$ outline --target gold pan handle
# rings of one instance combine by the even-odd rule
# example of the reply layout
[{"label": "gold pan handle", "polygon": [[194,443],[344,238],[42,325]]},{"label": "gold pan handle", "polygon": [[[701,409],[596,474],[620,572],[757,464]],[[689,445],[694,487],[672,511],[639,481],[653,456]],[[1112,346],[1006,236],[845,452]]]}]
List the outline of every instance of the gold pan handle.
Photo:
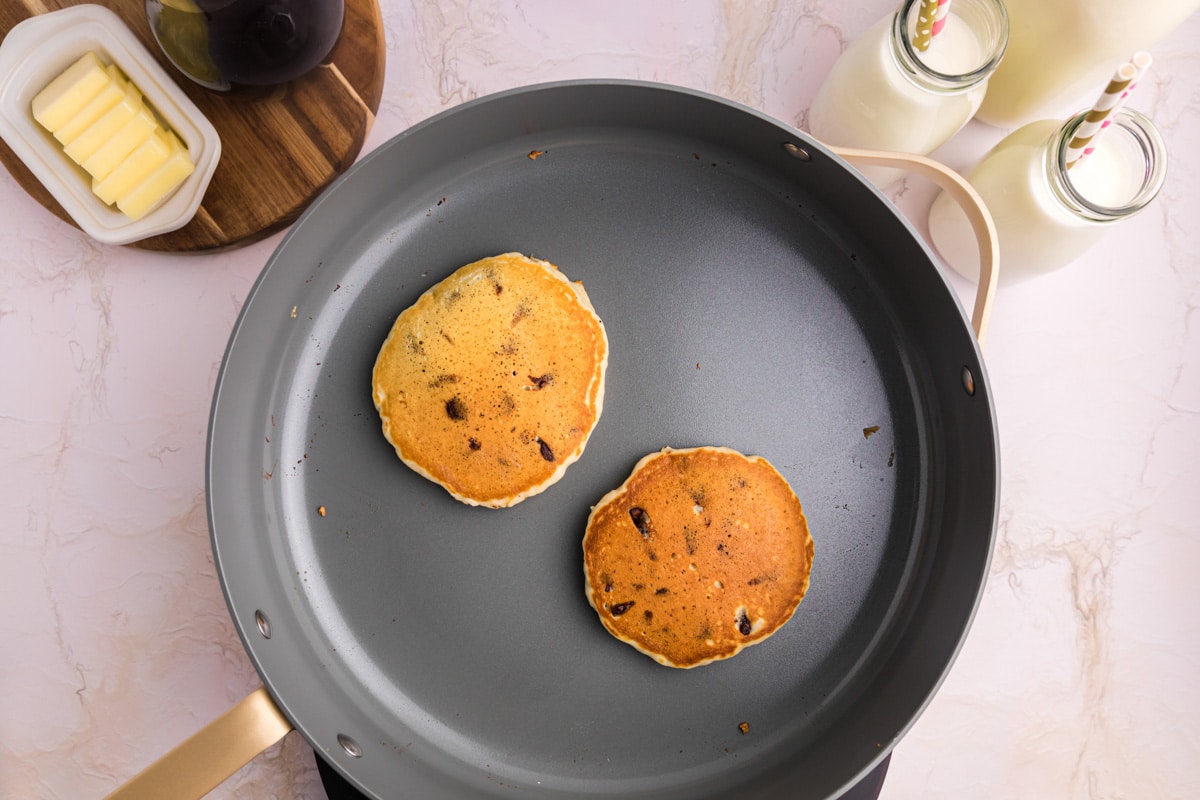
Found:
[{"label": "gold pan handle", "polygon": [[232,708],[201,729],[108,796],[107,800],[161,800],[165,798],[185,799],[202,797],[267,748],[281,740],[292,729],[292,725],[279,710],[264,687],[260,687]]},{"label": "gold pan handle", "polygon": [[982,199],[971,185],[959,174],[941,163],[927,157],[906,153],[878,151],[831,146],[833,152],[856,166],[866,166],[896,168],[921,175],[937,184],[956,202],[962,207],[975,233],[980,253],[980,275],[971,322],[981,349],[984,345],[998,278],[999,254],[997,234],[993,220]]}]

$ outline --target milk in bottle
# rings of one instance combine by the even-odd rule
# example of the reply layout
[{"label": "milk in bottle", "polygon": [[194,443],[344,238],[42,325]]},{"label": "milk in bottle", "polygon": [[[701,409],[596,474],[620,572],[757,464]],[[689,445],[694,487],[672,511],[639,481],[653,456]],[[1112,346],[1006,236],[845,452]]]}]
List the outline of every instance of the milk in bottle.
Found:
[{"label": "milk in bottle", "polygon": [[[814,99],[808,115],[809,131],[818,139],[830,145],[929,154],[960,130],[979,108],[989,76],[1003,57],[1008,34],[1008,24],[1004,6],[999,0],[952,0],[942,29],[923,52],[915,46],[920,0],[907,0],[896,13],[880,20],[847,48],[839,58]],[[877,186],[886,186],[904,175],[900,170],[868,168],[862,170]]]},{"label": "milk in bottle", "polygon": [[[997,144],[978,165],[964,175],[979,194],[992,215],[996,228],[1000,254],[999,285],[1010,285],[1065,266],[1094,245],[1111,226],[1138,213],[1157,195],[1165,176],[1165,145],[1151,121],[1135,111],[1117,110],[1104,134],[1095,139],[1094,151],[1067,168],[1067,145],[1088,112],[1081,113],[1065,123],[1058,120],[1039,120],[1020,127]],[[930,238],[940,255],[952,268],[971,280],[979,280],[979,262],[975,235],[960,207],[944,193],[936,198],[929,215]]]}]

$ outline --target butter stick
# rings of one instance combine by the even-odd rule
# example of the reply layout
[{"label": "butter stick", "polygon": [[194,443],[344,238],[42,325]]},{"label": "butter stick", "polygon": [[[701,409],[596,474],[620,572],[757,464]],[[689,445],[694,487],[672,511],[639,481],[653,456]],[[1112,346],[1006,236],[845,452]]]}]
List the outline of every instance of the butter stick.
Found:
[{"label": "butter stick", "polygon": [[32,102],[32,112],[35,120],[51,131],[58,129],[87,104],[110,80],[105,66],[94,52],[88,51],[36,95]]},{"label": "butter stick", "polygon": [[170,154],[165,162],[154,170],[136,186],[122,197],[117,198],[117,207],[131,219],[136,221],[146,214],[175,189],[195,170],[187,150],[178,139],[173,132],[168,132],[171,150]]},{"label": "butter stick", "polygon": [[110,65],[107,71],[110,79],[99,92],[62,126],[52,132],[56,139],[65,146],[71,143],[103,114],[116,105],[124,97],[127,80],[115,65]]},{"label": "butter stick", "polygon": [[93,180],[92,187],[95,194],[105,203],[111,205],[120,198],[128,194],[152,173],[166,162],[172,151],[172,145],[167,132],[160,128],[154,131],[150,138],[132,152],[102,180]]},{"label": "butter stick", "polygon": [[66,154],[78,164],[82,164],[89,158],[142,110],[142,100],[141,95],[134,83],[130,82],[126,85],[124,94],[120,101],[85,129],[77,138],[64,148]]},{"label": "butter stick", "polygon": [[93,178],[102,180],[115,168],[135,149],[147,141],[158,126],[157,118],[152,110],[143,105],[135,115],[126,124],[121,127],[90,156],[81,164]]}]

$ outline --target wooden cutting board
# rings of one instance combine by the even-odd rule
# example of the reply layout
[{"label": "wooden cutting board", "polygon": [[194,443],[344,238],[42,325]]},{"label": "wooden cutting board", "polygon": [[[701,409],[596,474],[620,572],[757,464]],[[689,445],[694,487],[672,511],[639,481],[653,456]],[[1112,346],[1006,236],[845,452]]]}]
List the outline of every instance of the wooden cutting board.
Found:
[{"label": "wooden cutting board", "polygon": [[[176,70],[157,47],[145,16],[143,0],[91,0],[112,10],[122,19],[215,126],[222,140],[222,155],[197,215],[184,228],[133,243],[132,247],[158,251],[203,252],[230,248],[254,242],[292,223],[325,187],[352,165],[360,151],[379,106],[384,81],[385,44],[378,0],[345,0],[345,18],[341,35],[326,63],[289,84],[250,94],[222,94],[199,87]],[[70,217],[17,156],[0,139],[0,159],[27,192],[58,217],[74,225]],[[28,17],[79,4],[83,0],[0,0],[0,36]]]}]

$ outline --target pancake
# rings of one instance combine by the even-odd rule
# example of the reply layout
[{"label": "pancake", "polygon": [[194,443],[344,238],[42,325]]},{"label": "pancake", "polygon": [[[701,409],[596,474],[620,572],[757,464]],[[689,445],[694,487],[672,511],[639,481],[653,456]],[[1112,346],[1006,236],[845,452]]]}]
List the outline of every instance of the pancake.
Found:
[{"label": "pancake", "polygon": [[808,589],[814,546],[800,502],[787,482],[768,461],[720,446],[674,450],[667,448],[642,458],[624,484],[605,495],[590,513],[583,542],[586,597],[608,632],[667,667],[692,668],[735,655],[747,646],[765,641],[790,619]]},{"label": "pancake", "polygon": [[579,458],[602,412],[608,345],[604,328],[581,283],[569,281],[553,264],[514,252],[469,263],[429,289],[397,318],[379,352],[372,374],[373,399],[381,418],[383,433],[402,461],[418,473],[442,486],[460,502],[495,508],[509,507],[546,489],[561,478],[569,465]]}]

